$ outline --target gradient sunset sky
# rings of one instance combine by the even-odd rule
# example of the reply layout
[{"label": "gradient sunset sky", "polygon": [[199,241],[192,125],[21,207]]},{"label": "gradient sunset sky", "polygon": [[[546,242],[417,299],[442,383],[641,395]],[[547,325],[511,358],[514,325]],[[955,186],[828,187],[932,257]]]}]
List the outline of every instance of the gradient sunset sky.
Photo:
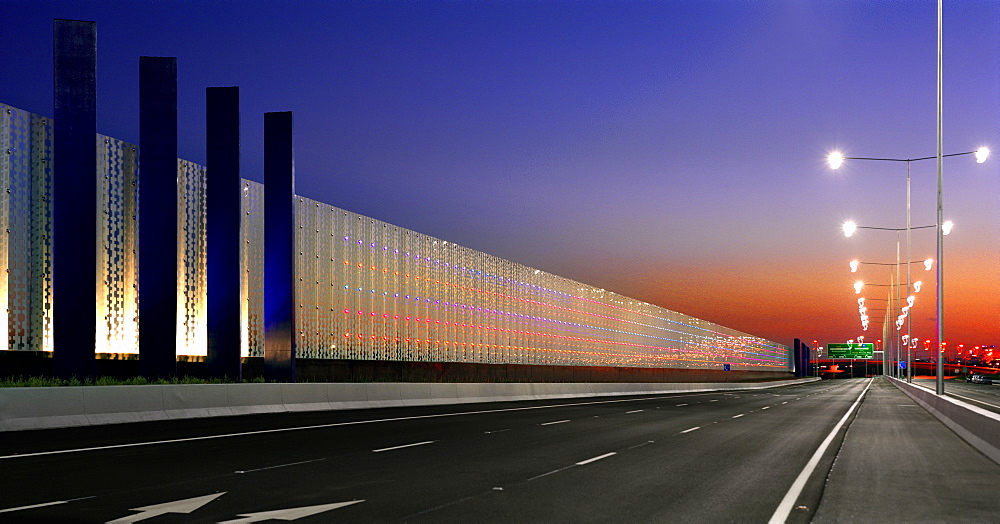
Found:
[{"label": "gradient sunset sky", "polygon": [[[0,2],[0,102],[52,116],[52,19],[90,19],[98,23],[98,132],[138,143],[138,56],[178,57],[180,157],[205,163],[205,87],[238,85],[242,89],[242,176],[262,182],[262,112],[294,110],[297,193],[333,205],[785,344],[796,338],[823,343],[882,337],[879,323],[862,332],[848,261],[895,262],[895,233],[865,230],[849,240],[839,230],[844,219],[882,228],[905,227],[905,164],[850,161],[838,171],[829,170],[824,157],[835,149],[848,156],[911,158],[936,154],[936,1],[685,1],[142,1],[67,2],[7,0]],[[966,0],[944,2],[944,153],[991,147],[995,155],[982,166],[967,156],[945,160],[945,215],[957,225],[945,244],[945,320],[948,345],[1000,344],[1000,1]],[[935,161],[913,163],[913,226],[934,225],[936,198]],[[935,339],[934,274],[914,265],[915,278],[926,282],[913,311],[915,337]],[[913,232],[913,261],[935,256],[933,229]],[[889,284],[889,268],[865,265],[860,277],[871,283]],[[887,288],[869,289],[863,296],[884,299]]]}]

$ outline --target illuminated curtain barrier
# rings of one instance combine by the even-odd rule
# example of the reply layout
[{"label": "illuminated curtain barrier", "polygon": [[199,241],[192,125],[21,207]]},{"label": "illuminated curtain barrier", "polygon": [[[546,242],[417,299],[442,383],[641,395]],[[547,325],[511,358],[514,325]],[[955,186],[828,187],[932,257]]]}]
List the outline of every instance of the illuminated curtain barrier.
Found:
[{"label": "illuminated curtain barrier", "polygon": [[[724,363],[738,370],[787,370],[790,348],[708,322],[551,274],[305,198],[296,199],[298,354],[299,358],[720,369]],[[7,232],[0,243],[0,300],[6,301],[0,319],[8,334],[8,349],[51,349],[50,246],[51,120],[0,104],[0,150],[7,151],[0,175],[5,191],[0,194],[0,226]],[[136,146],[98,135],[98,172],[102,190],[96,223],[104,243],[97,247],[101,288],[97,295],[98,352],[131,353],[137,352],[137,232]],[[205,167],[178,159],[178,281],[178,355],[206,354]],[[263,184],[242,180],[242,355],[263,357]]]}]

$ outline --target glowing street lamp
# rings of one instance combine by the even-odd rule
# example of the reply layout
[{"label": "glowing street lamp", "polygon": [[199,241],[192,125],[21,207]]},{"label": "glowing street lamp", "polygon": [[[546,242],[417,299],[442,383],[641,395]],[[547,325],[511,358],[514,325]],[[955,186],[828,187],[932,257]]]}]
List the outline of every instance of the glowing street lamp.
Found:
[{"label": "glowing street lamp", "polygon": [[[861,160],[905,162],[907,167],[906,205],[907,221],[907,250],[909,259],[910,241],[910,193],[910,164],[915,161],[935,159],[937,163],[937,223],[943,226],[938,230],[937,241],[938,264],[937,273],[937,320],[938,342],[941,343],[943,338],[943,270],[941,266],[943,251],[943,236],[950,232],[951,226],[946,224],[943,219],[942,172],[942,159],[948,157],[975,154],[976,163],[983,164],[989,156],[990,150],[984,146],[976,150],[946,155],[942,153],[941,124],[942,117],[941,98],[941,1],[939,0],[938,21],[938,67],[937,156],[903,159],[892,158],[848,157],[838,151],[831,152],[826,159],[831,169],[837,170],[848,160]],[[940,360],[937,369],[936,392],[939,396],[944,394],[943,369]],[[908,367],[908,381],[912,382],[912,367]],[[849,234],[845,228],[845,235],[849,237],[854,233],[853,228]],[[908,282],[910,268],[907,266]]]},{"label": "glowing street lamp", "polygon": [[981,147],[975,152],[976,162],[981,164],[985,162],[988,157],[990,152],[989,148],[985,147]]}]

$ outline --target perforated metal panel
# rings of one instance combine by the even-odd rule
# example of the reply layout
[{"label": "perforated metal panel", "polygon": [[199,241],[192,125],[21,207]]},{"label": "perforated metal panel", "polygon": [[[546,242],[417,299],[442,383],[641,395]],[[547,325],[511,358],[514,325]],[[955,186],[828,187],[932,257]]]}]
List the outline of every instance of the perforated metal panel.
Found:
[{"label": "perforated metal panel", "polygon": [[178,236],[179,258],[177,268],[177,312],[177,354],[201,356],[207,355],[207,282],[206,209],[206,167],[178,158],[177,169]]},{"label": "perforated metal panel", "polygon": [[263,304],[263,238],[264,226],[263,201],[264,197],[263,184],[241,178],[241,233],[242,239],[240,255],[242,272],[241,283],[241,356],[264,357]]},{"label": "perforated metal panel", "polygon": [[0,226],[3,236],[0,246],[0,272],[3,276],[0,288],[0,326],[7,335],[7,347],[11,349],[34,350],[51,349],[51,310],[50,305],[51,281],[48,277],[51,269],[51,252],[47,240],[51,234],[51,214],[49,208],[51,197],[51,166],[52,140],[50,120],[0,103],[0,151],[4,156],[0,165],[0,183],[3,187],[0,196]]},{"label": "perforated metal panel", "polygon": [[96,223],[100,243],[97,247],[97,315],[96,352],[101,353],[138,353],[138,273],[137,240],[138,232],[137,185],[138,163],[137,147],[117,139],[97,135],[98,215]]}]

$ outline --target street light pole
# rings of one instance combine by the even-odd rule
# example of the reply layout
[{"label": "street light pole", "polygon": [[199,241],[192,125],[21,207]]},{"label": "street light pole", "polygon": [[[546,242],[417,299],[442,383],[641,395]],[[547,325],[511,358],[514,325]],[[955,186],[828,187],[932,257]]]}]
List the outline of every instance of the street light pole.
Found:
[{"label": "street light pole", "polygon": [[[940,226],[943,222],[943,79],[943,51],[942,40],[943,26],[942,22],[943,0],[938,0],[937,17],[937,156],[937,222]],[[937,313],[936,317],[938,352],[936,371],[936,395],[944,395],[944,384],[943,380],[944,368],[941,353],[941,349],[944,336],[943,308],[943,237],[942,230],[939,226],[937,230],[937,262],[936,273]]]},{"label": "street light pole", "polygon": [[[907,161],[907,177],[906,192],[907,190],[906,231],[907,261],[912,260],[911,243],[911,189],[910,162]],[[912,384],[912,358],[909,341],[912,335],[912,319],[907,315],[907,335],[906,340],[907,344],[907,382]],[[907,263],[907,299],[912,295],[911,287],[912,283],[910,263]]]},{"label": "street light pole", "polygon": [[[937,132],[937,156],[906,159],[890,158],[858,157],[846,157],[839,152],[830,153],[827,159],[831,168],[835,170],[839,168],[845,160],[863,160],[905,162],[908,168],[907,217],[909,222],[910,199],[909,184],[909,163],[916,161],[937,159],[937,223],[938,227],[937,238],[937,255],[938,261],[936,274],[937,286],[937,309],[938,361],[936,387],[937,395],[944,395],[943,376],[943,363],[940,357],[940,353],[944,337],[943,330],[943,267],[942,263],[944,227],[943,212],[943,158],[955,156],[974,154],[978,163],[984,163],[990,153],[989,148],[981,147],[975,151],[947,154],[943,154],[942,123],[943,107],[942,88],[942,47],[941,42],[942,24],[941,20],[942,0],[938,1],[938,99]],[[909,231],[908,233],[908,251],[909,249]],[[911,229],[908,224],[907,230]],[[912,381],[912,372],[910,376]]]}]

